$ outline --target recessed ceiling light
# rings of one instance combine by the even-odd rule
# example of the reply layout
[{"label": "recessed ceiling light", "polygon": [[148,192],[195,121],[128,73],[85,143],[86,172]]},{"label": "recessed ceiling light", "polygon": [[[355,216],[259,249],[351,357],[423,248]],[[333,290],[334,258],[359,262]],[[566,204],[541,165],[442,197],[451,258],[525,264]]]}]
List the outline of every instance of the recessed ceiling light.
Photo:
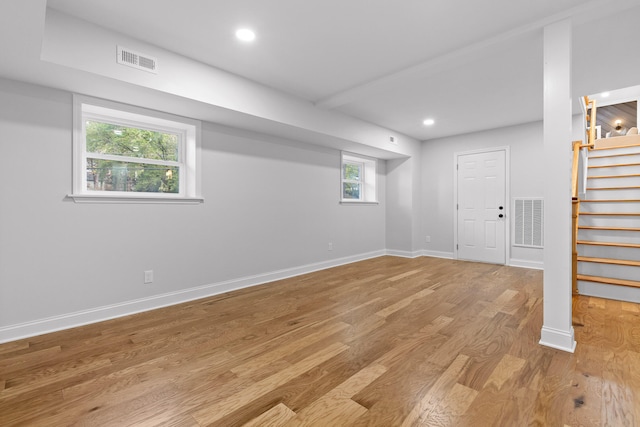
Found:
[{"label": "recessed ceiling light", "polygon": [[429,119],[425,119],[423,122],[424,125],[429,126],[433,125],[435,122],[435,120],[430,118]]},{"label": "recessed ceiling light", "polygon": [[242,41],[249,42],[253,41],[256,37],[255,32],[247,28],[242,28],[237,30],[235,34],[238,39]]},{"label": "recessed ceiling light", "polygon": [[603,92],[602,91],[601,96],[604,98],[608,97],[610,94],[610,92]]}]

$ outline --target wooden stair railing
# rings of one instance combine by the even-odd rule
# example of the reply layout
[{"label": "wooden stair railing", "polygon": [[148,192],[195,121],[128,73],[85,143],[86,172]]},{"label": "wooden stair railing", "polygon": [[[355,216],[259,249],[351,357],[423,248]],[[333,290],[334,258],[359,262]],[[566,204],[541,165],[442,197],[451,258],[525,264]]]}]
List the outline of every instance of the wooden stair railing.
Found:
[{"label": "wooden stair railing", "polygon": [[578,185],[579,155],[582,143],[582,141],[573,141],[573,148],[572,179],[572,293],[577,295],[577,279],[578,253],[577,251],[578,225],[580,202],[578,195]]},{"label": "wooden stair railing", "polygon": [[[578,294],[577,282],[578,280],[578,252],[577,248],[579,224],[580,201],[578,195],[579,165],[580,150],[584,148],[589,150],[594,148],[596,136],[596,101],[588,99],[588,95],[583,97],[585,107],[587,138],[587,145],[580,141],[573,141],[572,185],[572,294]],[[582,173],[586,174],[586,170]]]},{"label": "wooden stair railing", "polygon": [[586,115],[587,143],[590,147],[588,148],[593,148],[596,137],[596,116],[597,112],[596,104],[596,100],[589,100],[588,96],[584,96],[585,109]]}]

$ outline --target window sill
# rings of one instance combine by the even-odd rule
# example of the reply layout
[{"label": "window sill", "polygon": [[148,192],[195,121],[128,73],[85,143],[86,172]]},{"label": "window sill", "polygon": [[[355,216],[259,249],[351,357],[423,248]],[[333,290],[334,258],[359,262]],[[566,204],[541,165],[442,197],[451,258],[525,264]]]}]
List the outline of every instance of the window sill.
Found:
[{"label": "window sill", "polygon": [[368,201],[348,200],[342,200],[341,199],[340,204],[347,205],[377,205],[380,203],[377,201]]},{"label": "window sill", "polygon": [[204,202],[204,199],[199,197],[177,197],[165,196],[161,197],[147,196],[123,196],[101,195],[75,194],[71,194],[66,197],[72,200],[76,203],[111,203],[134,204],[200,204]]}]

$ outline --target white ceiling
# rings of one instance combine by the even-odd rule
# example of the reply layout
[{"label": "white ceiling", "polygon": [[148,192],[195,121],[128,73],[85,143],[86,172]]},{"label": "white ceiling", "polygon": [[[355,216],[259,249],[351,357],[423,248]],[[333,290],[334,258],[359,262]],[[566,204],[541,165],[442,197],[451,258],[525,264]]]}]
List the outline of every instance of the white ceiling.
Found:
[{"label": "white ceiling", "polygon": [[[539,0],[526,2],[510,0],[473,1],[465,0],[397,0],[245,0],[223,1],[199,0],[90,0],[48,0],[49,7],[185,55],[205,63],[313,101],[318,100],[463,47],[581,4],[584,0]],[[240,26],[249,26],[257,32],[257,40],[249,46],[236,42],[233,31]]]},{"label": "white ceiling", "polygon": [[[235,0],[231,1],[193,0],[47,0],[48,7],[235,74],[316,104],[320,108],[346,114],[422,140],[542,119],[542,26],[560,18],[571,17],[578,25],[612,13],[613,5],[627,8],[640,5],[635,0],[483,0]],[[235,40],[234,33],[239,26],[252,27],[258,38],[250,45]],[[421,122],[425,117],[434,117],[436,125],[426,128]]]}]

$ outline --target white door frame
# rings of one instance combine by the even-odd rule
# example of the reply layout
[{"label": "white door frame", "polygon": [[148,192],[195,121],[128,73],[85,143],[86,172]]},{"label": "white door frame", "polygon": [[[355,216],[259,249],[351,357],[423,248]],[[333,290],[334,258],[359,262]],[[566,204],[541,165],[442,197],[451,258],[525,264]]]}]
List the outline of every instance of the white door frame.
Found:
[{"label": "white door frame", "polygon": [[505,265],[510,265],[510,246],[511,214],[510,210],[511,206],[510,185],[510,146],[501,146],[467,151],[454,152],[453,159],[454,190],[453,199],[454,224],[453,255],[454,259],[458,260],[458,250],[457,246],[458,240],[458,211],[457,207],[458,193],[458,172],[457,168],[458,162],[458,157],[471,154],[480,154],[499,151],[504,151],[505,155],[505,211],[506,218],[505,225]]}]

